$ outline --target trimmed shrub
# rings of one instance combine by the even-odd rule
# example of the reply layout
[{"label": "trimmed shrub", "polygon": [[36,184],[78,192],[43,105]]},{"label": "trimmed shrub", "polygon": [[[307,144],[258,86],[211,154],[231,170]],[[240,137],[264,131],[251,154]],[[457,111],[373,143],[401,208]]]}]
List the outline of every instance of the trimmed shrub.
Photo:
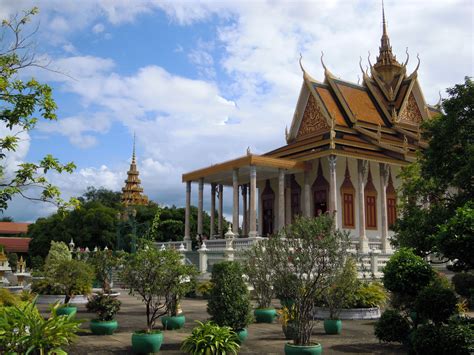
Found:
[{"label": "trimmed shrub", "polygon": [[403,248],[397,251],[390,259],[387,263],[384,269],[383,284],[387,290],[404,295],[414,297],[426,286],[434,279],[435,274],[430,265],[422,258],[414,254],[412,250]]},{"label": "trimmed shrub", "polygon": [[251,308],[249,292],[243,278],[243,270],[240,264],[236,262],[222,262],[215,264],[213,268],[211,281],[214,286],[211,292],[207,308],[208,313],[211,315],[211,319],[219,326],[228,326],[237,331],[245,328],[254,320],[251,312]]},{"label": "trimmed shrub", "polygon": [[437,326],[431,323],[421,325],[414,331],[412,339],[412,348],[415,354],[425,355],[423,354],[440,355],[450,354],[463,355],[467,355],[472,354],[474,341],[474,329],[473,324],[459,320],[455,320],[448,325]]},{"label": "trimmed shrub", "polygon": [[423,289],[418,295],[415,301],[415,306],[414,310],[417,312],[417,316],[423,319],[431,320],[435,323],[440,323],[445,322],[456,312],[457,298],[453,290],[442,285],[440,281],[436,280],[431,284]]},{"label": "trimmed shrub", "polygon": [[19,302],[19,298],[8,290],[4,288],[0,288],[0,306],[6,306],[6,307],[15,305]]},{"label": "trimmed shrub", "polygon": [[404,343],[407,341],[410,330],[410,324],[407,319],[400,314],[397,310],[386,310],[381,316],[379,320],[375,324],[374,332],[376,337],[381,341],[386,342],[395,342]]},{"label": "trimmed shrub", "polygon": [[206,299],[208,299],[210,296],[213,286],[213,284],[209,281],[205,281],[197,284],[196,289],[197,294],[202,297]]}]

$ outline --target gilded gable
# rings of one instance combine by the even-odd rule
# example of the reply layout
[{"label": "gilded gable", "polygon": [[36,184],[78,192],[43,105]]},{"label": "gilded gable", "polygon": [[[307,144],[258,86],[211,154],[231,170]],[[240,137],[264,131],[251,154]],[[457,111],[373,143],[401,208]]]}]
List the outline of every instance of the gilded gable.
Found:
[{"label": "gilded gable", "polygon": [[423,120],[421,113],[418,107],[418,105],[414,96],[411,92],[410,95],[408,99],[408,101],[404,109],[399,115],[399,120],[402,122],[414,124],[421,124]]},{"label": "gilded gable", "polygon": [[306,106],[300,127],[298,133],[297,137],[305,136],[310,134],[319,132],[325,130],[329,130],[329,126],[324,116],[313,95],[310,95]]}]

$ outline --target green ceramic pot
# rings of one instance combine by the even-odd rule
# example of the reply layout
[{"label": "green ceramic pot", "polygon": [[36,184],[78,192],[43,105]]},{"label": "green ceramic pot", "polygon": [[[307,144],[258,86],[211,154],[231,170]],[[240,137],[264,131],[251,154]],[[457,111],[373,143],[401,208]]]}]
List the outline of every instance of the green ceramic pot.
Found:
[{"label": "green ceramic pot", "polygon": [[321,344],[317,343],[311,344],[313,345],[303,346],[299,346],[288,343],[286,343],[285,346],[285,354],[288,355],[318,355],[322,354],[322,348]]},{"label": "green ceramic pot", "polygon": [[184,315],[180,315],[178,316],[165,316],[161,317],[161,321],[163,326],[163,329],[168,330],[173,330],[180,329],[184,326],[185,322],[185,317]]},{"label": "green ceramic pot", "polygon": [[248,332],[246,328],[242,329],[234,332],[238,333],[237,334],[239,343],[242,344],[248,337]]},{"label": "green ceramic pot", "polygon": [[117,328],[118,328],[118,324],[116,320],[107,321],[93,320],[90,323],[90,328],[92,333],[96,335],[112,335]]},{"label": "green ceramic pot", "polygon": [[254,310],[254,314],[256,321],[256,323],[273,323],[277,315],[276,309],[272,308],[266,308],[264,309],[256,309]]},{"label": "green ceramic pot", "polygon": [[59,316],[62,315],[68,315],[73,314],[74,316],[77,312],[77,307],[71,306],[66,306],[62,307],[60,307],[56,310],[56,314]]},{"label": "green ceramic pot", "polygon": [[136,332],[132,334],[132,351],[135,353],[144,354],[155,353],[159,351],[163,340],[163,335],[161,331],[156,331],[152,333]]},{"label": "green ceramic pot", "polygon": [[324,320],[324,327],[326,334],[340,334],[342,330],[342,321],[338,319],[328,319]]}]

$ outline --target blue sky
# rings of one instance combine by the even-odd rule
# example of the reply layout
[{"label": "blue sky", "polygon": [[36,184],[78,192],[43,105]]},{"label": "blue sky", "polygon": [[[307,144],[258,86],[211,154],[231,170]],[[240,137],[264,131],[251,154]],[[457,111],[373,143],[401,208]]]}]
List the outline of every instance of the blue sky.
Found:
[{"label": "blue sky", "polygon": [[[322,50],[325,54],[325,61],[331,72],[345,80],[357,82],[359,75],[359,57],[367,58],[367,52],[371,51],[373,61],[377,53],[381,34],[381,8],[377,1],[225,1],[40,0],[0,0],[0,16],[5,18],[34,4],[40,8],[40,30],[36,37],[38,57],[69,76],[34,70],[28,73],[52,85],[58,106],[58,122],[42,123],[28,135],[17,153],[10,157],[7,163],[11,167],[24,160],[36,160],[50,152],[63,161],[74,161],[78,168],[73,175],[49,177],[63,190],[65,197],[80,195],[90,185],[118,190],[122,187],[130,159],[133,132],[137,133],[137,152],[143,187],[150,198],[159,203],[183,205],[184,195],[181,173],[242,155],[248,146],[257,154],[284,145],[284,127],[290,125],[302,80],[298,59],[301,52],[306,70],[317,79],[324,80],[319,58]],[[464,76],[473,74],[473,5],[469,0],[409,1],[385,1],[389,34],[394,52],[400,61],[404,60],[407,46],[412,58],[408,66],[412,71],[416,65],[416,53],[420,53],[421,65],[418,75],[427,103],[436,103],[439,91],[462,81]],[[30,221],[53,212],[53,206],[16,200],[5,213],[19,221]]]}]

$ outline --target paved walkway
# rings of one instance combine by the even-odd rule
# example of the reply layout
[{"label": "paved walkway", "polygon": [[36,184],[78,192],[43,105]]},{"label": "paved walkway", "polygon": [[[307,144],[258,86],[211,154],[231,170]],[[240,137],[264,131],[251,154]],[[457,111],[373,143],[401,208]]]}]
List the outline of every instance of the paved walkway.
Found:
[{"label": "paved walkway", "polygon": [[[71,354],[131,354],[131,335],[134,330],[146,328],[145,308],[139,300],[126,294],[123,289],[119,298],[122,302],[122,308],[117,317],[119,328],[113,336],[95,336],[90,333],[88,320],[93,319],[93,314],[87,313],[83,305],[78,306],[77,318],[87,320],[82,326],[84,332],[80,334],[75,343],[66,350]],[[380,344],[373,334],[373,321],[343,321],[343,335],[325,335],[321,321],[316,326],[313,332],[313,340],[322,344],[324,354],[403,354],[404,350],[400,346],[392,344]],[[249,337],[241,348],[240,354],[283,354],[285,340],[280,324],[253,324],[249,326]],[[164,332],[164,341],[159,353],[172,354],[183,354],[180,350],[180,344],[191,332],[196,320],[204,321],[209,317],[206,311],[207,300],[187,299],[182,301],[182,307],[186,315],[186,323],[183,329]],[[47,310],[46,306],[40,306],[41,310]]]}]

